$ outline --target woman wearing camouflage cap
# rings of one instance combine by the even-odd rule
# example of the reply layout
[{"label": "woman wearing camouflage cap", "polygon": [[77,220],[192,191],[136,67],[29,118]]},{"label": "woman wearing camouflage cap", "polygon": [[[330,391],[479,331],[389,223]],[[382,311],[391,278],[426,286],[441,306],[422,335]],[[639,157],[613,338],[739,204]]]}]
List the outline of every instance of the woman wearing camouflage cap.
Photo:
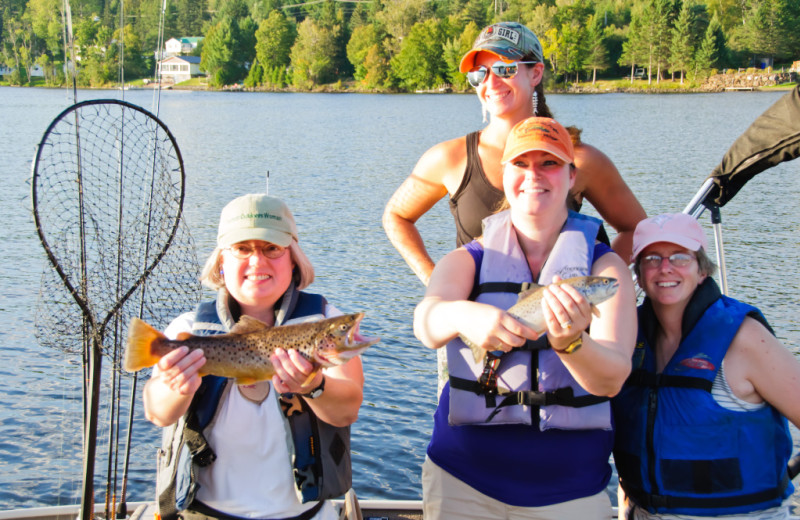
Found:
[{"label": "woman wearing camouflage cap", "polygon": [[[446,195],[450,195],[450,207],[457,227],[457,247],[481,234],[481,220],[495,210],[503,199],[501,157],[508,133],[516,123],[531,116],[553,117],[546,102],[542,83],[544,71],[542,47],[535,34],[523,25],[515,22],[501,22],[484,28],[471,49],[462,59],[460,68],[474,87],[484,110],[490,114],[489,123],[483,130],[435,145],[421,157],[411,174],[392,196],[385,209],[383,223],[387,235],[411,268],[424,284],[428,283],[434,264],[415,225],[416,221]],[[573,209],[577,209],[585,197],[618,233],[611,246],[624,258],[630,257],[631,237],[636,225],[646,214],[609,158],[597,149],[579,141],[575,147],[576,181],[570,192]]]}]

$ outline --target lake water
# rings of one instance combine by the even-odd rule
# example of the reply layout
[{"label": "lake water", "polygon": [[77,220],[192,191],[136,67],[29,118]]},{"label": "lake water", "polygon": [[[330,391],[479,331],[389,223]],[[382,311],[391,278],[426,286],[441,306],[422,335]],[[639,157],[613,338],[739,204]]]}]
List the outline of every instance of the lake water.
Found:
[{"label": "lake water", "polygon": [[[384,340],[365,354],[365,399],[352,439],[356,491],[361,498],[419,499],[420,474],[436,399],[436,354],[421,346],[411,333],[412,313],[424,290],[385,237],[380,223],[383,206],[426,149],[436,143],[481,127],[480,106],[472,95],[388,95],[164,92],[158,114],[174,135],[183,155],[187,177],[185,215],[202,263],[213,248],[219,211],[228,200],[245,193],[264,191],[266,171],[270,171],[270,193],[285,199],[295,213],[303,246],[315,266],[318,278],[312,286],[345,312],[366,311],[363,330]],[[6,232],[0,248],[0,378],[0,509],[78,503],[81,486],[80,358],[38,345],[34,336],[34,316],[45,259],[33,225],[30,191],[30,169],[35,147],[51,120],[72,102],[71,91],[0,87],[0,212]],[[682,210],[735,139],[784,92],[751,92],[679,95],[548,95],[548,101],[560,121],[584,128],[583,138],[610,156],[649,214]],[[800,161],[783,164],[756,177],[722,210],[731,295],[760,306],[784,343],[797,354],[800,350],[800,285],[797,280],[800,252],[800,219],[796,210],[800,192]],[[153,497],[154,455],[161,435],[143,419],[138,405],[134,431],[128,500],[149,500]],[[454,246],[454,228],[444,200],[418,223],[431,254],[437,259]],[[126,91],[125,100],[153,111],[152,91]],[[79,91],[79,100],[120,97],[120,91]],[[800,447],[800,435],[794,430],[796,452]],[[97,475],[105,475],[105,467],[98,463]],[[711,236],[707,215],[701,219]]]}]

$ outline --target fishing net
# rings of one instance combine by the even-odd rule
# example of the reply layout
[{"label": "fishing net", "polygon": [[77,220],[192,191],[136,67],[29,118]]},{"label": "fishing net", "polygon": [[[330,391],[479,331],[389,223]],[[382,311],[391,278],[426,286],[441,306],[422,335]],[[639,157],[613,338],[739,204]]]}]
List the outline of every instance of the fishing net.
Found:
[{"label": "fishing net", "polygon": [[[132,377],[127,392],[131,398],[128,418],[127,441],[121,493],[117,493],[121,414],[118,402],[123,390],[120,365],[127,325],[135,315],[162,329],[168,319],[193,306],[200,295],[193,241],[181,222],[185,177],[181,155],[173,136],[161,121],[140,107],[118,100],[92,100],[70,106],[51,123],[39,144],[32,171],[32,205],[37,232],[51,265],[44,272],[36,317],[36,337],[42,344],[82,356],[84,391],[84,460],[81,514],[83,520],[93,518],[94,474],[101,395],[108,395],[108,450],[106,470],[106,517],[110,517],[116,497],[121,497],[120,510],[124,516],[128,463],[136,389],[136,376]],[[101,385],[103,357],[110,358],[110,385]]]},{"label": "fishing net", "polygon": [[134,315],[163,329],[167,321],[194,305],[199,295],[198,270],[193,241],[181,218],[184,190],[184,173],[182,160],[177,144],[167,128],[155,116],[132,104],[111,100],[92,100],[69,107],[50,124],[38,148],[33,173],[33,203],[37,229],[50,262],[44,271],[36,316],[36,334],[40,344],[72,353],[85,351],[88,335],[97,334],[105,354],[111,354],[123,329]]}]

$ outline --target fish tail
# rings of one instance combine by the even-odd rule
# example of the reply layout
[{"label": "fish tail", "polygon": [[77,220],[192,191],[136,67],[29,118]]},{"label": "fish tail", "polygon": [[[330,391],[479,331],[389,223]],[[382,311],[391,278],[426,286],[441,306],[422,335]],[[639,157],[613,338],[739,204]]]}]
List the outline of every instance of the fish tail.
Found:
[{"label": "fish tail", "polygon": [[158,341],[166,338],[162,333],[142,320],[134,317],[130,322],[128,336],[128,342],[125,354],[123,367],[130,372],[135,372],[144,368],[151,367],[157,363],[161,357],[153,353],[153,345]]}]

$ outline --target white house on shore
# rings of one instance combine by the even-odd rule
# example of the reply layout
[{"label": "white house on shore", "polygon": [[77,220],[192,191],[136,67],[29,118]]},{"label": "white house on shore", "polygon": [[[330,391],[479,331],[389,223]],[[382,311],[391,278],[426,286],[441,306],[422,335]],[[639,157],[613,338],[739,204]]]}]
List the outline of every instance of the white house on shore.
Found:
[{"label": "white house on shore", "polygon": [[181,38],[171,38],[165,42],[165,55],[166,57],[184,54],[188,54],[192,52],[204,38],[202,37],[185,37]]},{"label": "white house on shore", "polygon": [[200,64],[201,58],[196,56],[171,56],[161,60],[158,64],[158,73],[163,81],[175,84],[191,79],[193,77],[200,75]]}]

